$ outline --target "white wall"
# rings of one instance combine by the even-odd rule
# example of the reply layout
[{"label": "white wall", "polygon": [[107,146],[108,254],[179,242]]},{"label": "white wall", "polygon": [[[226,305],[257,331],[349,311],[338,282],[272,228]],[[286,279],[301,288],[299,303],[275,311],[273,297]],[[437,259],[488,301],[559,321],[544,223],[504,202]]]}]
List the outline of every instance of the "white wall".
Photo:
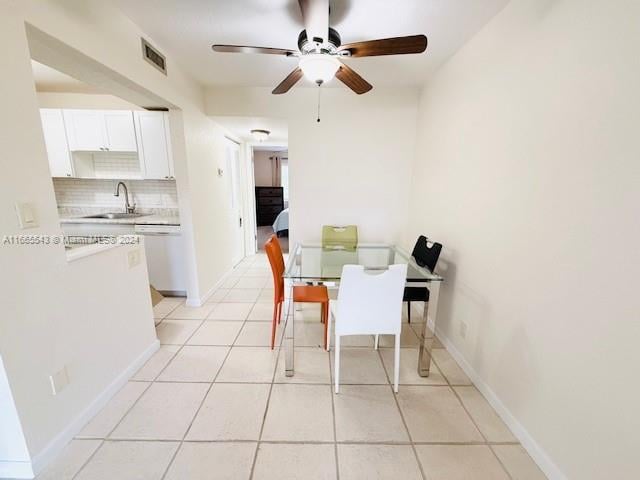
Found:
[{"label": "white wall", "polygon": [[41,108],[60,108],[77,109],[126,110],[143,110],[143,108],[112,95],[104,94],[71,93],[57,92],[37,92],[38,103]]},{"label": "white wall", "polygon": [[[144,249],[139,247],[120,247],[68,264],[63,244],[44,246],[1,246],[0,253],[2,267],[5,273],[0,279],[0,288],[4,310],[0,320],[0,353],[29,455],[28,459],[39,465],[73,434],[92,405],[130,366],[157,347],[148,288],[148,279],[144,261]],[[52,183],[49,173],[29,59],[29,52],[21,18],[3,10],[0,19],[0,41],[11,48],[4,57],[6,70],[2,77],[3,107],[0,117],[1,147],[0,228],[2,235],[61,235]],[[32,203],[40,226],[20,231],[14,210],[16,201]],[[56,397],[51,394],[49,376],[66,366],[71,384]],[[15,457],[15,448],[0,451],[0,460],[6,469],[0,475],[11,472],[16,460],[23,473],[24,456]],[[143,264],[128,269],[127,252],[132,248],[139,249]]]},{"label": "white wall", "polygon": [[322,122],[316,123],[317,90],[313,88],[295,87],[288,94],[280,96],[271,95],[268,88],[231,88],[211,89],[207,91],[207,111],[210,115],[279,117],[286,119],[289,126],[290,233],[293,241],[320,241],[322,224],[358,224],[361,239],[366,242],[392,242],[399,239],[406,222],[409,196],[408,187],[414,150],[418,92],[412,89],[376,89],[365,95],[359,96],[344,88],[326,88],[322,96]]},{"label": "white wall", "polygon": [[[48,168],[29,56],[34,53],[34,43],[27,44],[26,21],[30,40],[34,38],[33,26],[62,42],[40,42],[36,49],[39,61],[49,55],[73,67],[76,61],[97,60],[96,72],[112,75],[96,77],[122,90],[113,93],[136,104],[144,98],[162,99],[175,108],[170,112],[181,218],[187,234],[193,271],[189,286],[199,302],[202,292],[208,292],[231,266],[224,221],[227,217],[223,181],[215,175],[216,166],[224,161],[217,148],[221,135],[203,111],[202,90],[169,59],[169,77],[165,77],[147,64],[140,56],[140,29],[107,3],[91,0],[61,2],[53,0],[0,2],[0,43],[11,46],[3,50],[3,73],[0,77],[3,109],[0,115],[1,162],[3,175],[0,181],[0,226],[2,234],[60,234],[54,192]],[[4,312],[0,319],[0,353],[31,461],[40,466],[88,420],[86,413],[96,408],[131,371],[157,344],[153,324],[144,256],[139,267],[127,268],[127,247],[118,248],[68,264],[63,246],[0,248],[1,264],[6,273],[0,280]],[[27,232],[19,232],[13,205],[17,200],[33,203],[40,226]],[[71,384],[57,397],[51,396],[48,376],[64,365],[70,370]],[[2,461],[21,460],[4,456],[0,453]],[[69,49],[59,54],[60,46]],[[3,395],[0,404],[8,404]]]},{"label": "white wall", "polygon": [[272,163],[269,157],[270,157],[276,154],[271,151],[253,151],[255,186],[273,186]]},{"label": "white wall", "polygon": [[[435,75],[422,94],[407,246],[421,232],[445,244],[441,266],[446,279],[441,292],[439,312],[440,333],[449,339],[489,394],[527,431],[517,431],[541,464],[553,478],[591,479],[640,477],[638,441],[640,390],[636,381],[639,363],[640,307],[637,272],[640,265],[640,144],[637,139],[640,122],[639,2],[632,0],[601,1],[595,0],[523,0],[513,1]],[[459,335],[461,322],[468,324],[466,340]]]}]

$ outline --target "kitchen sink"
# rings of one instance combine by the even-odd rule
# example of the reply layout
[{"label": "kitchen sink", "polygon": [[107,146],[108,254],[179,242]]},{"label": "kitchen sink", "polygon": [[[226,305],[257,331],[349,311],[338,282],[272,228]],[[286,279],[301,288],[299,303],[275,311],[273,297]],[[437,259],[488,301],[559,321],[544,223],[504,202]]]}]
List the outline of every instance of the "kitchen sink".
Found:
[{"label": "kitchen sink", "polygon": [[147,215],[148,214],[135,213],[131,213],[118,212],[114,213],[105,213],[90,215],[81,218],[96,219],[124,219],[135,218]]}]

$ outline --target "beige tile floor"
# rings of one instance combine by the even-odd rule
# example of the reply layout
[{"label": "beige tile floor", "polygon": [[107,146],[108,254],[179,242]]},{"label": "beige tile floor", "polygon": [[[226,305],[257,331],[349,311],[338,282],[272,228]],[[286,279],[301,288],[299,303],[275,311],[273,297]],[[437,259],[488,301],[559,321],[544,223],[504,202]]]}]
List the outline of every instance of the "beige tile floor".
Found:
[{"label": "beige tile floor", "polygon": [[[437,341],[430,377],[421,379],[416,373],[419,324],[403,324],[399,394],[394,394],[389,381],[393,373],[393,338],[382,338],[380,351],[373,351],[370,337],[353,338],[343,352],[341,394],[332,393],[332,356],[320,348],[323,330],[317,306],[309,305],[296,313],[296,376],[285,377],[282,352],[268,348],[273,291],[268,264],[264,254],[245,259],[203,307],[190,308],[180,299],[166,299],[154,308],[161,348],[84,428],[65,450],[38,478],[49,480],[102,480],[322,479],[529,480],[546,478],[442,345]],[[414,320],[419,319],[418,304]]]}]

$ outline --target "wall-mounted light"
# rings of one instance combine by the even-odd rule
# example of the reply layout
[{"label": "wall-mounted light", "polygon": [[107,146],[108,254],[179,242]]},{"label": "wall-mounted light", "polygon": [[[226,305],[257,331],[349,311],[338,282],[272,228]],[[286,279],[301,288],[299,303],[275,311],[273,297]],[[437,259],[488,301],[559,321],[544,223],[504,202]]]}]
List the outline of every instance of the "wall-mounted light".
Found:
[{"label": "wall-mounted light", "polygon": [[268,139],[269,135],[270,135],[270,131],[261,129],[254,129],[249,133],[251,133],[255,141],[262,142]]}]

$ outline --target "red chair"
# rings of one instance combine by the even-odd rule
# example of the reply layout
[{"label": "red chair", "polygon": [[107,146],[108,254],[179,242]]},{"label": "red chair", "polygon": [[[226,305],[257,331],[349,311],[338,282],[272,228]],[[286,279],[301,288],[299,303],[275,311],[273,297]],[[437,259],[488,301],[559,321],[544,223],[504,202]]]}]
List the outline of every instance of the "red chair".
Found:
[{"label": "red chair", "polygon": [[[271,349],[274,349],[276,330],[282,315],[282,305],[284,301],[284,278],[283,276],[285,268],[283,254],[278,240],[276,235],[272,235],[265,244],[265,250],[271,266],[274,282],[274,306],[271,336]],[[328,334],[327,328],[328,324],[329,302],[328,292],[326,286],[293,286],[293,301],[305,303],[321,303],[321,322],[325,324],[324,333],[324,346],[326,351]]]}]

